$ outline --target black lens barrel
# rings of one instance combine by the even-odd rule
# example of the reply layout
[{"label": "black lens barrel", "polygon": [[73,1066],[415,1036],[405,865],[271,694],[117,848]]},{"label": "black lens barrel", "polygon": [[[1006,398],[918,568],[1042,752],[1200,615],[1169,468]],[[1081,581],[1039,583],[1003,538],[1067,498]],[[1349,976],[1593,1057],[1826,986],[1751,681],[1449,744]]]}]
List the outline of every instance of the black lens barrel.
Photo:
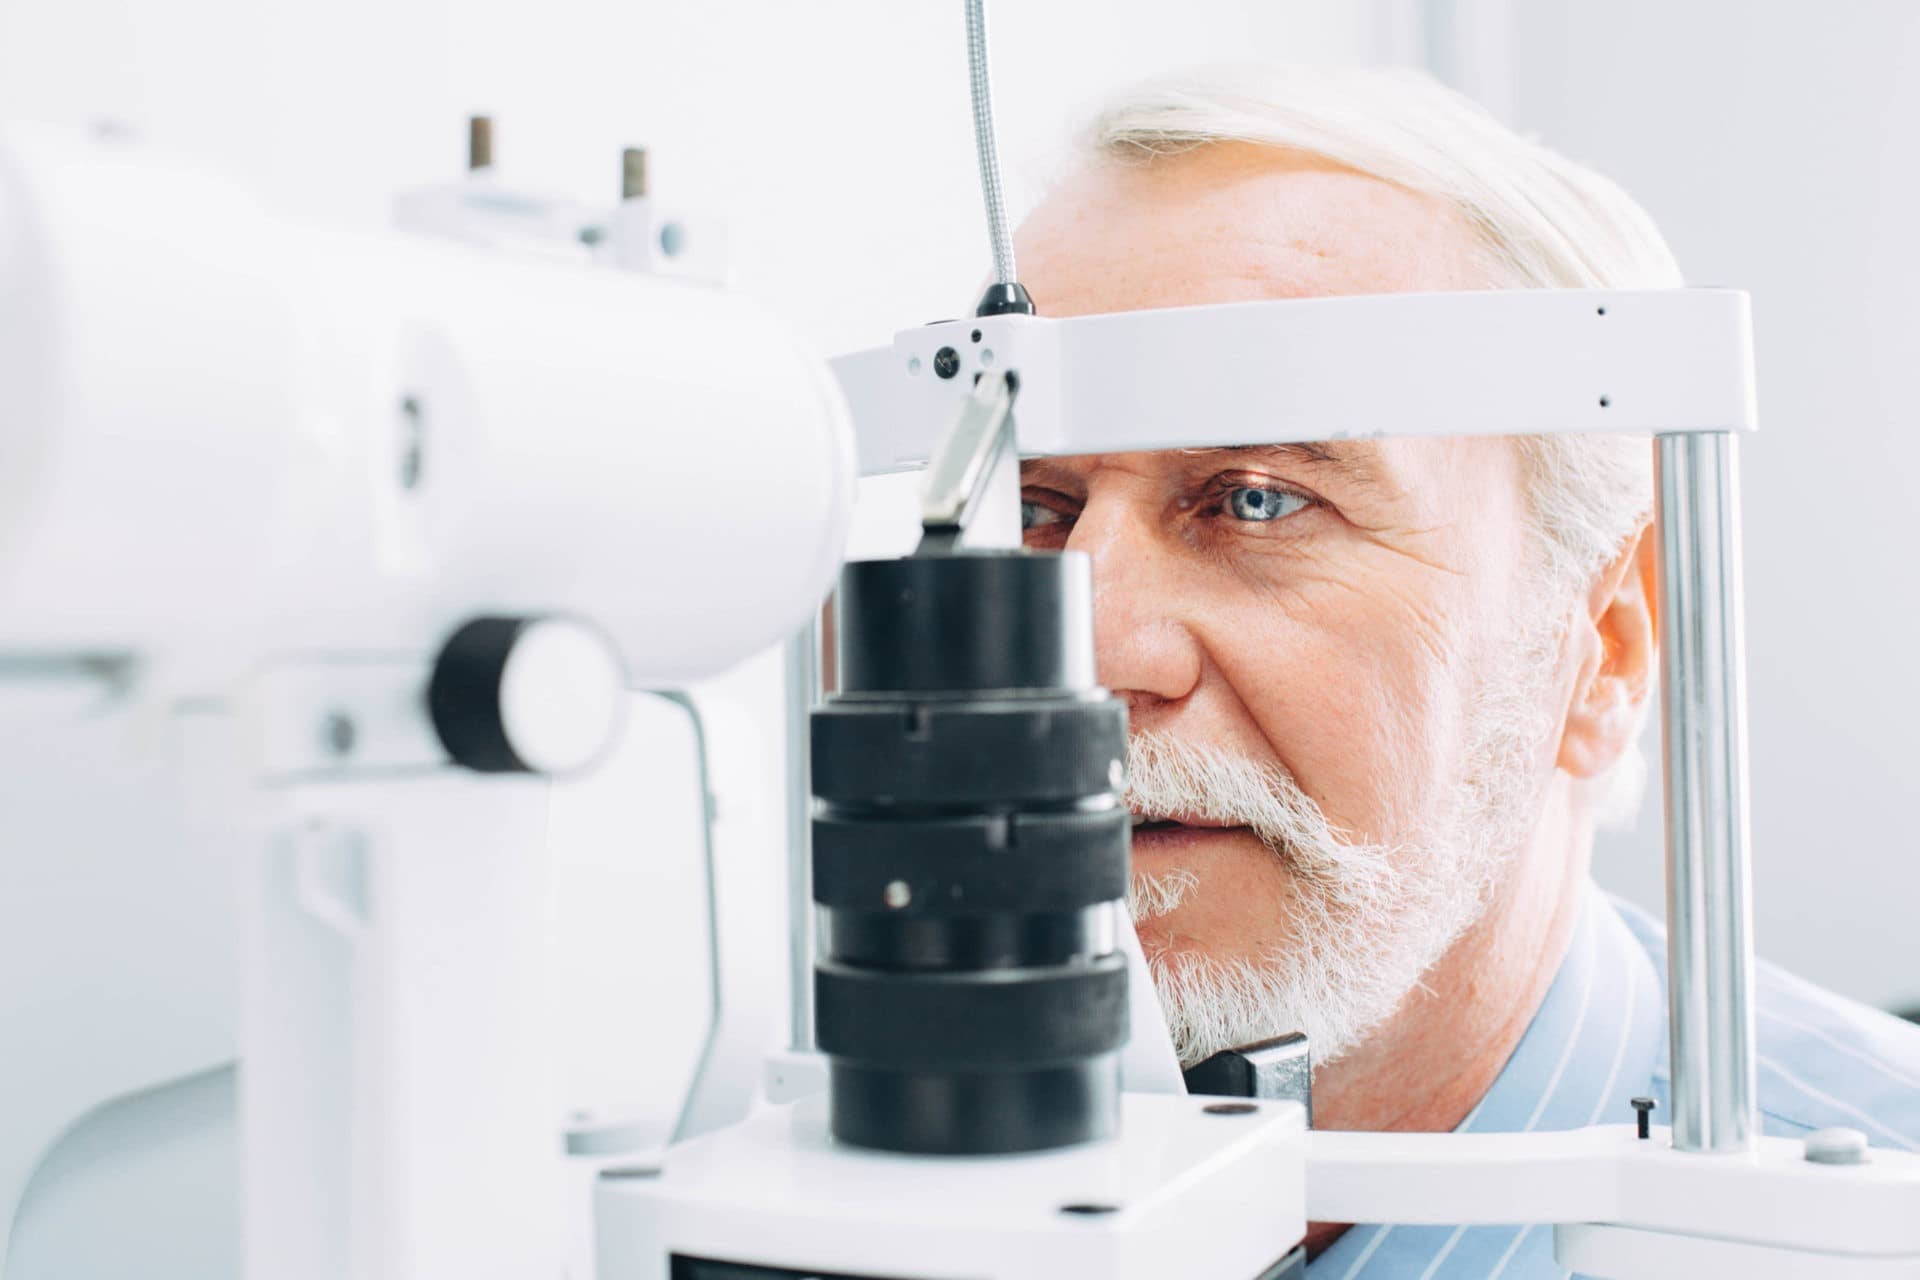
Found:
[{"label": "black lens barrel", "polygon": [[947,1154],[1034,1151],[1107,1136],[1117,1124],[1118,1052],[1126,1040],[1126,972],[1114,940],[1128,877],[1128,816],[1118,802],[1126,744],[1125,708],[1093,685],[1090,570],[1082,554],[966,553],[849,564],[837,600],[838,692],[812,718],[814,900],[824,909],[825,935],[816,975],[816,1037],[831,1066],[831,1128],[838,1139],[883,1150]]}]

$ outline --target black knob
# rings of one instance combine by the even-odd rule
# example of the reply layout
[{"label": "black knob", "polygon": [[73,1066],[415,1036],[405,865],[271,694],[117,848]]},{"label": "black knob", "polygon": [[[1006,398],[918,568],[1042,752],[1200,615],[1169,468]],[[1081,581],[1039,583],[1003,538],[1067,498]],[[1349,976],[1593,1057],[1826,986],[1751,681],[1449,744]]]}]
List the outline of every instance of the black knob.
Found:
[{"label": "black knob", "polygon": [[1639,1096],[1631,1099],[1630,1103],[1637,1115],[1637,1137],[1642,1140],[1650,1139],[1650,1114],[1658,1105],[1652,1097]]}]

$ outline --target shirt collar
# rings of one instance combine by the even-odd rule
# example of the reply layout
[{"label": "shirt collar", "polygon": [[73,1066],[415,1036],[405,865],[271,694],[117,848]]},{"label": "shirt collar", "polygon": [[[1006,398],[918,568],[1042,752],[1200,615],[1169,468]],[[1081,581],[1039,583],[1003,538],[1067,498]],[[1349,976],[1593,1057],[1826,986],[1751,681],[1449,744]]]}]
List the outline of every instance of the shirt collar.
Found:
[{"label": "shirt collar", "polygon": [[[1566,1129],[1632,1120],[1630,1098],[1648,1092],[1663,1047],[1664,1003],[1659,971],[1609,899],[1590,883],[1584,886],[1573,935],[1556,976],[1518,1045],[1483,1098],[1456,1131],[1505,1132]],[[1346,1232],[1313,1263],[1312,1274],[1342,1280],[1421,1274],[1447,1257],[1458,1263],[1479,1255],[1516,1262],[1513,1246],[1536,1245],[1505,1228],[1475,1228],[1465,1233],[1450,1228],[1362,1226]]]},{"label": "shirt collar", "polygon": [[1661,1056],[1664,1010],[1660,973],[1609,899],[1588,882],[1565,959],[1515,1051],[1481,1101],[1459,1126],[1460,1131],[1497,1132],[1567,1129],[1634,1119],[1629,1099],[1645,1092]]}]

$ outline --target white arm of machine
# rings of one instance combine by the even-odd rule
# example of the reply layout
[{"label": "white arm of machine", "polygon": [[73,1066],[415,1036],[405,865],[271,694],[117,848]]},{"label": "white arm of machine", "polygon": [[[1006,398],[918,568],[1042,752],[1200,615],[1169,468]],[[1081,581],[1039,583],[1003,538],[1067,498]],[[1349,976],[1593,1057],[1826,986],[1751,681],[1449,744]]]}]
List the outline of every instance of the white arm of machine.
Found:
[{"label": "white arm of machine", "polygon": [[872,474],[924,464],[982,369],[1006,369],[1017,373],[1016,441],[1023,456],[1386,437],[1512,434],[1729,432],[1754,428],[1755,408],[1748,295],[1735,290],[1642,291],[1575,290],[1397,294],[1224,304],[1057,319],[1015,315],[943,322],[897,333],[893,345],[852,354],[834,362],[855,418],[862,472]]},{"label": "white arm of machine", "polygon": [[1761,1138],[1750,1152],[1717,1156],[1674,1151],[1666,1127],[1653,1127],[1648,1140],[1637,1139],[1633,1126],[1600,1126],[1562,1132],[1463,1134],[1312,1132],[1307,1135],[1307,1217],[1314,1221],[1422,1224],[1540,1224],[1556,1226],[1559,1260],[1579,1275],[1657,1280],[1715,1274],[1815,1280],[1920,1276],[1920,1156],[1876,1148],[1858,1165],[1814,1163],[1799,1139]]}]

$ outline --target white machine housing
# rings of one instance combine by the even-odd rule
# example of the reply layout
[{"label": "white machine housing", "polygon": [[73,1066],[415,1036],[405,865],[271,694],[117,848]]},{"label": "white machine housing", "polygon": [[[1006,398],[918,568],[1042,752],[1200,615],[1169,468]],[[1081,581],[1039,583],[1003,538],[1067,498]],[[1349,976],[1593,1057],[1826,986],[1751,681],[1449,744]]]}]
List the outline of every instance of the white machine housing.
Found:
[{"label": "white machine housing", "polygon": [[816,607],[838,565],[853,497],[850,439],[837,386],[771,313],[723,291],[547,256],[513,256],[415,236],[344,235],[277,218],[240,189],[138,148],[64,132],[13,126],[0,144],[0,423],[0,652],[166,654],[230,674],[274,652],[420,652],[477,612],[588,616],[611,637],[635,683],[667,685],[710,674],[772,643]]},{"label": "white machine housing", "polygon": [[[346,234],[279,216],[227,181],[118,139],[10,123],[0,130],[0,709],[50,742],[82,718],[119,727],[126,747],[110,776],[175,780],[188,818],[154,811],[134,842],[99,848],[41,801],[57,757],[16,760],[0,802],[9,819],[0,870],[0,968],[32,984],[6,1014],[9,1051],[0,1061],[0,1260],[17,1202],[50,1151],[107,1105],[239,1058],[245,1270],[274,1280],[527,1275],[559,1264],[564,1123],[546,1026],[545,781],[456,769],[426,703],[437,654],[454,629],[479,616],[558,620],[507,661],[497,711],[557,761],[582,764],[621,718],[607,700],[712,675],[771,643],[814,614],[841,560],[855,482],[845,404],[823,365],[766,309],[696,282],[646,274],[650,255],[616,243],[478,248],[470,237]],[[708,1126],[745,1114],[758,1068],[714,1027],[696,1112]],[[731,745],[705,778],[709,795],[731,796],[759,758],[723,714],[700,722]],[[772,837],[745,801],[710,819],[710,847],[757,846]],[[140,898],[108,913],[96,904],[116,888]],[[556,634],[575,657],[545,662]],[[616,209],[610,227],[651,225]]]}]

